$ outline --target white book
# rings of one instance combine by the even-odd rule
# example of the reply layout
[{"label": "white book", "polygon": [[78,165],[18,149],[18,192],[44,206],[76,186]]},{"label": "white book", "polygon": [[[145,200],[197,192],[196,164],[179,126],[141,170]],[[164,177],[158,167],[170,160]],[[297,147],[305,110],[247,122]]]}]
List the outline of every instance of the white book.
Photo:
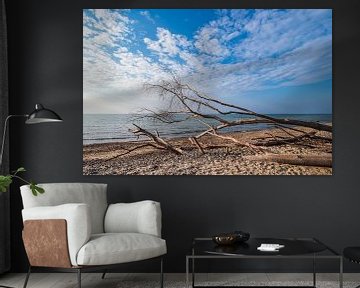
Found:
[{"label": "white book", "polygon": [[267,251],[271,252],[273,251],[275,252],[284,247],[284,245],[277,244],[273,244],[263,243],[258,247],[257,248],[258,250],[263,251]]}]

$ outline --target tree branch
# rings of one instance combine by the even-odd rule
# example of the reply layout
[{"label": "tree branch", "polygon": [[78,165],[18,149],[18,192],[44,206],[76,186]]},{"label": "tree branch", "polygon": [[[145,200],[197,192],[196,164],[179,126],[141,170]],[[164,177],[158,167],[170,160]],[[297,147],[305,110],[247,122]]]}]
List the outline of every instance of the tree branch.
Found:
[{"label": "tree branch", "polygon": [[163,139],[156,135],[155,135],[148,131],[142,128],[135,124],[133,124],[137,129],[133,131],[132,132],[136,135],[144,135],[151,139],[157,144],[161,147],[171,151],[172,152],[176,154],[181,155],[183,154],[183,151],[179,148],[174,147]]}]

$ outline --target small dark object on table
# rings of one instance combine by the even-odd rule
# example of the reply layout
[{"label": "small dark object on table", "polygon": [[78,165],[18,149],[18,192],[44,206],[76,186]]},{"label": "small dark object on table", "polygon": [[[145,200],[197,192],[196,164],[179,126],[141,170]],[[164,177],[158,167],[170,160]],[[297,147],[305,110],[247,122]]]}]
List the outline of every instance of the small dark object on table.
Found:
[{"label": "small dark object on table", "polygon": [[233,232],[227,233],[223,233],[213,236],[212,239],[216,244],[221,245],[231,245],[236,243],[243,242],[247,241],[250,237],[250,234],[246,232],[240,231],[235,231]]}]

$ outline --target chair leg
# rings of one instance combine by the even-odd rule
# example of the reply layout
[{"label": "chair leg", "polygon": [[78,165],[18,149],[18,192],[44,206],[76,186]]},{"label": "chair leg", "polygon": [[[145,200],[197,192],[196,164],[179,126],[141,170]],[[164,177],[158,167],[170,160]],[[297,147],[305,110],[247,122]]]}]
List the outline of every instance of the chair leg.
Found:
[{"label": "chair leg", "polygon": [[104,270],[103,274],[102,275],[101,279],[105,279],[105,276],[107,272],[107,270]]},{"label": "chair leg", "polygon": [[24,288],[26,288],[28,283],[29,278],[31,273],[31,265],[30,265],[27,273],[23,287]]},{"label": "chair leg", "polygon": [[78,288],[81,288],[81,269],[77,269],[77,276]]},{"label": "chair leg", "polygon": [[164,286],[164,280],[163,265],[163,257],[161,257],[160,264],[160,287],[163,288]]}]

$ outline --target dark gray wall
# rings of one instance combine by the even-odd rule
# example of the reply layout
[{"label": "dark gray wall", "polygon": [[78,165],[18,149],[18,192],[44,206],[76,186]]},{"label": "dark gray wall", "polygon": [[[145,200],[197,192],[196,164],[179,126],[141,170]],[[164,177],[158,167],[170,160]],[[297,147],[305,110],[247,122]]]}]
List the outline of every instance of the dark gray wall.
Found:
[{"label": "dark gray wall", "polygon": [[[58,111],[65,121],[58,125],[38,125],[25,127],[22,121],[13,121],[11,126],[11,164],[13,169],[23,164],[30,172],[26,175],[39,182],[104,182],[109,184],[109,202],[153,199],[161,202],[163,211],[163,234],[168,244],[168,255],[165,267],[166,271],[177,272],[184,271],[185,255],[194,236],[208,236],[220,231],[243,229],[256,236],[295,237],[317,237],[340,251],[346,245],[360,245],[360,192],[358,186],[360,179],[359,162],[360,121],[359,104],[360,1],[295,1],[251,0],[235,1],[225,0],[196,2],[197,7],[252,8],[333,8],[334,86],[333,90],[335,143],[334,148],[334,175],[330,177],[306,176],[275,176],[200,177],[184,176],[177,177],[99,176],[82,176],[82,8],[96,8],[193,7],[192,1],[119,1],[97,0],[60,1],[36,0],[28,1],[12,0],[8,3],[10,74],[10,100],[12,113],[25,113],[31,110],[34,104],[39,102]],[[27,263],[21,239],[21,201],[16,184],[12,186],[11,202],[12,220],[12,271],[24,271]],[[123,266],[126,271],[154,271],[157,267],[154,263]],[[248,268],[256,267],[273,270],[281,269],[285,264],[267,266],[263,263],[248,263]],[[209,266],[225,270],[236,266],[230,264],[219,267]],[[360,267],[348,265],[346,269],[359,269]]]}]

